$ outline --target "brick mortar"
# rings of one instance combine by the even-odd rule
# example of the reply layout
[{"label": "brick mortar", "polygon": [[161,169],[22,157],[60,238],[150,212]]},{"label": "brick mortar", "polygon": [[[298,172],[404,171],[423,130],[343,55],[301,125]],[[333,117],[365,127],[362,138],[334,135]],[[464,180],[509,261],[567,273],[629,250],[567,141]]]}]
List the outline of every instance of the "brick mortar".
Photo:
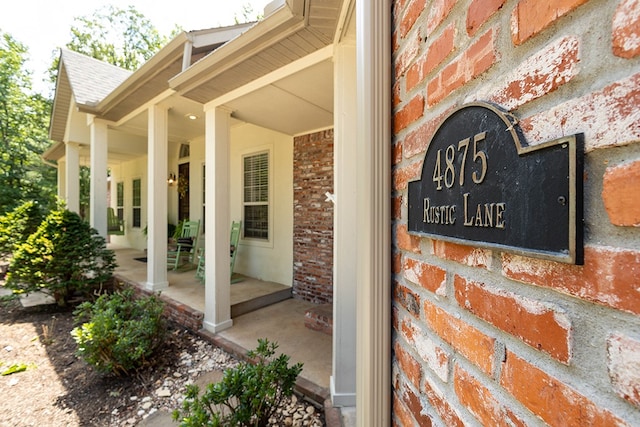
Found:
[{"label": "brick mortar", "polygon": [[[513,43],[510,24],[515,6],[525,1],[507,2],[474,29],[471,36],[466,32],[467,8],[478,0],[428,2],[403,39],[399,36],[403,14],[410,12],[407,23],[415,19],[411,1],[393,1],[394,19],[394,122],[398,125],[392,139],[393,157],[393,289],[394,347],[414,356],[423,372],[418,389],[408,385],[409,372],[404,372],[394,357],[394,416],[399,426],[409,416],[421,421],[426,413],[434,425],[511,423],[537,426],[541,417],[553,426],[556,421],[544,417],[557,416],[568,424],[581,422],[573,404],[555,407],[561,399],[537,402],[525,393],[509,392],[504,366],[508,357],[518,357],[525,362],[508,371],[528,365],[540,370],[584,408],[582,423],[595,423],[640,425],[640,374],[627,359],[638,358],[640,320],[633,300],[638,297],[640,265],[631,255],[626,267],[615,263],[617,252],[640,252],[640,227],[612,225],[602,198],[604,172],[640,160],[640,106],[640,99],[630,83],[640,73],[640,55],[624,60],[614,55],[611,44],[612,18],[618,4],[640,6],[638,0],[622,0],[618,2],[563,2],[574,8],[516,47]],[[589,152],[585,156],[585,245],[593,247],[603,262],[587,267],[519,260],[530,277],[548,277],[546,284],[505,276],[502,252],[472,247],[456,248],[407,234],[407,181],[418,179],[428,141],[437,124],[453,109],[475,100],[506,102],[523,124],[525,136],[532,144],[583,130]],[[569,360],[557,360],[523,341],[498,319],[499,313],[481,315],[485,309],[477,298],[471,312],[461,294],[457,302],[453,287],[455,274],[483,284],[510,298],[487,298],[505,304],[517,303],[517,309],[530,314],[542,309],[556,312],[559,323],[571,329],[566,341],[571,347]],[[429,96],[427,85],[490,29],[495,29],[496,63],[418,114],[406,114],[415,97]],[[424,312],[427,303],[495,340],[492,373],[481,372],[470,359],[429,326]],[[526,93],[533,86],[521,85],[524,95],[517,99],[509,93],[524,76],[538,68],[538,83],[546,77],[546,69],[558,71],[559,60],[551,68],[532,58],[550,59],[548,54],[568,51],[563,46],[572,46],[572,63],[563,63],[565,74],[537,86],[537,92]],[[407,91],[408,71],[415,73],[428,49],[452,24],[455,28],[455,49],[417,80],[414,73]],[[443,285],[416,281],[416,275],[422,267],[409,259],[445,270],[446,278]],[[454,376],[454,372],[482,384],[483,398],[475,400]],[[423,354],[426,343],[440,349],[451,364],[447,371]],[[433,29],[427,19],[436,5],[453,4],[451,12]],[[442,409],[444,404],[451,406],[450,419]],[[614,98],[627,99],[625,107]],[[527,128],[527,121],[538,127]],[[561,3],[553,1],[550,9]]]},{"label": "brick mortar", "polygon": [[333,193],[333,130],[327,130],[294,138],[294,222],[293,297],[316,303],[332,303],[333,297],[333,204],[326,200],[325,192]]}]

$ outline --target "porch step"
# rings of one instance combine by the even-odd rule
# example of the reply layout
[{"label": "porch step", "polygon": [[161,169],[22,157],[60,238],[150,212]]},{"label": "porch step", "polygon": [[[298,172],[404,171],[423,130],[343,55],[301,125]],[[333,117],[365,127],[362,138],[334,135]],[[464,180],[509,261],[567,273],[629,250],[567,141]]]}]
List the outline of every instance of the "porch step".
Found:
[{"label": "porch step", "polygon": [[233,318],[259,309],[285,300],[292,297],[291,287],[287,287],[287,288],[262,296],[234,304],[231,307],[231,317]]},{"label": "porch step", "polygon": [[333,327],[333,316],[332,312],[333,304],[322,304],[305,311],[305,327],[314,330],[322,332],[329,335],[332,335]]}]

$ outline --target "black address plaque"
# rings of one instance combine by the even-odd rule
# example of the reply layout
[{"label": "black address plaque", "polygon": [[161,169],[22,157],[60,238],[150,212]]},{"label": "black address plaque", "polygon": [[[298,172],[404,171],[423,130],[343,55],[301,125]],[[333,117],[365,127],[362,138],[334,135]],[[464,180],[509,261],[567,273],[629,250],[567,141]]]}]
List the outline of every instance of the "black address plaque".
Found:
[{"label": "black address plaque", "polygon": [[408,183],[408,232],[450,241],[492,248],[569,263],[583,264],[583,236],[582,173],[583,135],[578,134],[531,146],[527,144],[514,116],[489,103],[474,103],[466,105],[455,111],[444,120],[434,134],[426,152],[420,180]]}]

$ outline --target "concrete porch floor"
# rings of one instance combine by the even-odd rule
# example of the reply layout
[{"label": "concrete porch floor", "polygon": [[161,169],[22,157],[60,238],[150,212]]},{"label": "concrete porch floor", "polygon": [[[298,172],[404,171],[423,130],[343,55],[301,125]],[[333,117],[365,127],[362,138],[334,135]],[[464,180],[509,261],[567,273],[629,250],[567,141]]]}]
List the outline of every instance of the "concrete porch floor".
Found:
[{"label": "concrete porch floor", "polygon": [[[306,328],[304,324],[306,310],[315,306],[311,303],[290,298],[290,287],[246,277],[240,282],[231,285],[232,327],[216,334],[200,331],[203,335],[229,351],[242,354],[256,347],[258,338],[266,338],[272,342],[277,342],[279,346],[277,351],[289,355],[292,363],[302,362],[304,366],[300,376],[305,389],[309,389],[320,404],[329,396],[329,382],[332,366],[332,336]],[[195,276],[195,269],[168,270],[169,287],[162,291],[162,295],[204,313],[205,287]],[[144,288],[146,281],[146,263],[134,259],[145,257],[146,253],[133,249],[120,247],[110,244],[109,248],[114,250],[118,266],[114,273],[118,278],[135,283]],[[283,291],[289,293],[289,298],[255,310],[252,302]]]}]

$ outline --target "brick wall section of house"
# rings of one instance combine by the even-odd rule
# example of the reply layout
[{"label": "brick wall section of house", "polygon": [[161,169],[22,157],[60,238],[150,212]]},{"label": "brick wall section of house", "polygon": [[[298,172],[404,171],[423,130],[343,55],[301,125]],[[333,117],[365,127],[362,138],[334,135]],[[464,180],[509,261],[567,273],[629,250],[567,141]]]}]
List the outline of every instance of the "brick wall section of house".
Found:
[{"label": "brick wall section of house", "polygon": [[[393,424],[397,426],[422,425],[509,426],[640,426],[640,0],[394,0],[393,5],[393,139],[390,143],[393,166],[392,186],[393,276],[392,280]],[[514,114],[530,145],[582,132],[585,144],[583,183],[584,187],[585,232],[584,265],[572,265],[462,244],[455,244],[411,234],[407,226],[407,183],[419,179],[428,143],[440,123],[455,109],[474,101],[491,102]]]},{"label": "brick wall section of house", "polygon": [[294,228],[293,297],[320,304],[332,303],[333,299],[333,203],[326,200],[326,192],[333,193],[333,130],[327,130],[294,138]]},{"label": "brick wall section of house", "polygon": [[[201,330],[203,326],[204,313],[203,313],[160,293],[159,297],[164,303],[163,316],[168,319],[194,332]],[[146,290],[139,284],[116,276],[115,281],[116,287],[121,288],[132,288],[137,298],[145,298],[159,293]]]}]

